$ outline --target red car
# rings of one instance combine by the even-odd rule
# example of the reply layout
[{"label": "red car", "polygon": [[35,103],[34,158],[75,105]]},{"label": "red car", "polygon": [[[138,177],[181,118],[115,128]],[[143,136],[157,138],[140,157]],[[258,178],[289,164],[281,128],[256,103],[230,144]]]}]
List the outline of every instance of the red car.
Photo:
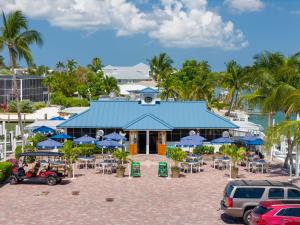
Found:
[{"label": "red car", "polygon": [[279,200],[277,201],[271,200],[267,201],[264,201],[260,203],[260,205],[253,209],[253,210],[250,216],[250,220],[249,224],[252,225],[300,225],[300,199],[299,201],[295,200]]}]

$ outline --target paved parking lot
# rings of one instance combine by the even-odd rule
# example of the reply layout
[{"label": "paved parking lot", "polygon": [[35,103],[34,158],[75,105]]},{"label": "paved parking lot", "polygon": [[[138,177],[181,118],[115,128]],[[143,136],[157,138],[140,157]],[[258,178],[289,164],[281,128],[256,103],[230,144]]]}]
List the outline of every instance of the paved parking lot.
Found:
[{"label": "paved parking lot", "polygon": [[[197,174],[187,174],[179,179],[169,179],[157,177],[157,162],[164,159],[158,156],[137,156],[136,160],[142,161],[142,177],[133,179],[125,178],[117,178],[113,175],[105,175],[97,173],[91,169],[87,171],[84,169],[76,171],[79,175],[75,180],[67,179],[60,185],[50,186],[39,184],[26,183],[13,186],[8,184],[0,187],[0,224],[6,225],[11,224],[17,225],[46,224],[118,224],[145,224],[149,225],[168,224],[208,225],[227,224],[242,224],[240,220],[235,220],[224,215],[219,210],[219,204],[225,186],[228,181],[228,171],[221,171],[212,168],[210,162],[203,167],[204,171]],[[287,181],[288,177],[273,175],[250,174],[242,169],[241,176],[245,179],[270,179]]]}]

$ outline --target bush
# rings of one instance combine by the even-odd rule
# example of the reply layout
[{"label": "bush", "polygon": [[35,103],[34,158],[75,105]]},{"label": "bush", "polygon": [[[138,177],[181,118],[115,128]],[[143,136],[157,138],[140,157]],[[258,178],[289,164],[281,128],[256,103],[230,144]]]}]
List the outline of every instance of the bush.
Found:
[{"label": "bush", "polygon": [[22,152],[22,146],[17,146],[15,150],[15,157],[18,161],[20,157],[20,155]]},{"label": "bush", "polygon": [[181,148],[176,148],[172,149],[170,153],[170,157],[175,163],[175,167],[178,167],[178,163],[183,161],[186,157],[186,153],[184,151],[183,152]]},{"label": "bush", "polygon": [[61,93],[55,93],[51,98],[51,104],[60,105],[64,106],[65,107],[76,107],[85,106],[89,106],[89,104],[88,100],[84,99],[80,99],[75,97],[67,97],[65,96]]},{"label": "bush", "polygon": [[10,162],[0,162],[0,182],[4,181],[7,178],[11,175],[12,171],[13,164]]},{"label": "bush", "polygon": [[35,102],[37,103],[33,103],[32,108],[34,111],[38,110],[47,106],[46,105],[44,102]]},{"label": "bush", "polygon": [[76,147],[75,150],[76,151],[77,151],[80,156],[90,156],[99,152],[99,149],[98,151],[95,145],[80,145]]},{"label": "bush", "polygon": [[214,147],[212,146],[207,146],[203,145],[205,146],[200,146],[196,147],[193,151],[193,154],[201,155],[206,154],[214,154]]},{"label": "bush", "polygon": [[[36,147],[36,146],[38,143],[47,139],[47,137],[42,134],[39,133],[35,134],[35,135],[28,138],[28,141],[31,142],[32,142],[32,146],[35,147]],[[26,147],[30,148],[29,146]]]},{"label": "bush", "polygon": [[[32,113],[33,111],[32,106],[32,102],[28,100],[22,100],[24,101],[20,101],[20,106],[22,114],[23,113]],[[17,112],[17,110],[16,101],[10,101],[8,106],[9,112]]]},{"label": "bush", "polygon": [[219,153],[222,154],[223,154],[224,149],[226,148],[226,145],[222,145],[219,149]]}]

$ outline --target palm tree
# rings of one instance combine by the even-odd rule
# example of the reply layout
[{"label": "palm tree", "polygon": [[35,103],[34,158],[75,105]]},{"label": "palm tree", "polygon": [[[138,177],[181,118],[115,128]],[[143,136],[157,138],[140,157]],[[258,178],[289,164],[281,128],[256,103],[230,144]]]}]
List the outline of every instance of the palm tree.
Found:
[{"label": "palm tree", "polygon": [[102,69],[102,62],[100,58],[96,57],[92,59],[92,64],[89,64],[87,67],[91,70],[96,73],[100,70]]},{"label": "palm tree", "polygon": [[71,73],[74,72],[77,66],[77,62],[73,59],[71,59],[67,61],[67,68],[68,70],[66,71]]},{"label": "palm tree", "polygon": [[59,72],[61,72],[65,69],[65,65],[64,62],[60,61],[59,60],[56,64],[56,67]]},{"label": "palm tree", "polygon": [[172,63],[173,65],[173,61],[166,53],[162,53],[158,56],[155,56],[149,60],[148,61],[150,65],[150,75],[158,84],[159,87],[159,84],[166,74],[168,72],[173,70]]},{"label": "palm tree", "polygon": [[24,59],[29,66],[33,64],[33,59],[30,48],[30,44],[36,44],[40,46],[44,43],[42,40],[41,35],[38,31],[29,29],[28,26],[28,22],[26,18],[21,11],[14,11],[6,16],[3,11],[3,26],[1,27],[0,42],[0,47],[7,46],[9,54],[10,67],[13,73],[13,93],[17,104],[18,120],[19,125],[22,137],[23,137],[23,130],[21,114],[19,94],[18,92],[17,85],[16,75],[14,71],[17,64],[17,59]]},{"label": "palm tree", "polygon": [[102,82],[102,87],[105,94],[108,95],[112,93],[113,93],[118,95],[120,91],[119,87],[118,87],[116,79],[114,77],[104,76]]},{"label": "palm tree", "polygon": [[161,99],[166,100],[170,99],[171,98],[177,98],[178,96],[178,83],[176,79],[172,73],[170,72],[166,74],[164,79],[161,81],[160,86],[161,90],[160,95]]},{"label": "palm tree", "polygon": [[243,68],[239,65],[238,65],[236,61],[232,60],[226,64],[226,71],[224,75],[224,78],[223,83],[228,90],[229,88],[229,94],[231,98],[228,110],[226,114],[226,115],[230,115],[230,113],[234,105],[237,101],[238,100],[238,96],[241,91],[245,86],[249,78],[247,74]]}]

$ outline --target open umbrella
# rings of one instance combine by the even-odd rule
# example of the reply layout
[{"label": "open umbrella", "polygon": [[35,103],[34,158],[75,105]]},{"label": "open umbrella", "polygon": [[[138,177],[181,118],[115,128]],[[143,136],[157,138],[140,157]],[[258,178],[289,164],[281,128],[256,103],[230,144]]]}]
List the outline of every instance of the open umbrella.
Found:
[{"label": "open umbrella", "polygon": [[194,147],[203,145],[203,142],[198,139],[199,140],[192,139],[188,139],[182,140],[181,138],[181,141],[177,144],[176,145],[176,146],[185,147]]},{"label": "open umbrella", "polygon": [[66,134],[62,133],[58,134],[57,134],[50,137],[51,139],[56,140],[61,140],[64,139],[62,140],[68,139],[72,139],[74,138]]},{"label": "open umbrella", "polygon": [[59,116],[55,117],[54,117],[49,120],[66,120],[62,117]]},{"label": "open umbrella", "polygon": [[126,141],[126,137],[123,136],[115,132],[108,134],[103,136],[103,139],[107,140],[122,141],[120,140],[125,141]]},{"label": "open umbrella", "polygon": [[33,133],[39,133],[47,135],[50,134],[54,134],[55,132],[55,130],[49,127],[45,126],[41,126],[32,130]]},{"label": "open umbrella", "polygon": [[230,137],[219,137],[221,138],[217,138],[211,141],[212,144],[229,144],[234,143],[234,139],[233,141]]},{"label": "open umbrella", "polygon": [[50,139],[47,139],[47,140],[37,143],[36,147],[39,149],[57,149],[63,147],[63,144],[54,140]]},{"label": "open umbrella", "polygon": [[195,141],[202,142],[207,139],[199,135],[188,135],[190,136],[186,136],[180,139],[183,140],[191,140]]},{"label": "open umbrella", "polygon": [[116,141],[110,140],[104,140],[102,141],[97,141],[96,144],[97,147],[102,148],[102,155],[103,153],[103,148],[113,148],[122,147],[122,145]]},{"label": "open umbrella", "polygon": [[264,141],[259,137],[253,136],[242,136],[237,139],[243,144],[247,146],[252,145],[263,145]]},{"label": "open umbrella", "polygon": [[96,139],[91,137],[87,135],[85,135],[79,138],[74,139],[73,142],[76,144],[94,144],[96,141]]}]

